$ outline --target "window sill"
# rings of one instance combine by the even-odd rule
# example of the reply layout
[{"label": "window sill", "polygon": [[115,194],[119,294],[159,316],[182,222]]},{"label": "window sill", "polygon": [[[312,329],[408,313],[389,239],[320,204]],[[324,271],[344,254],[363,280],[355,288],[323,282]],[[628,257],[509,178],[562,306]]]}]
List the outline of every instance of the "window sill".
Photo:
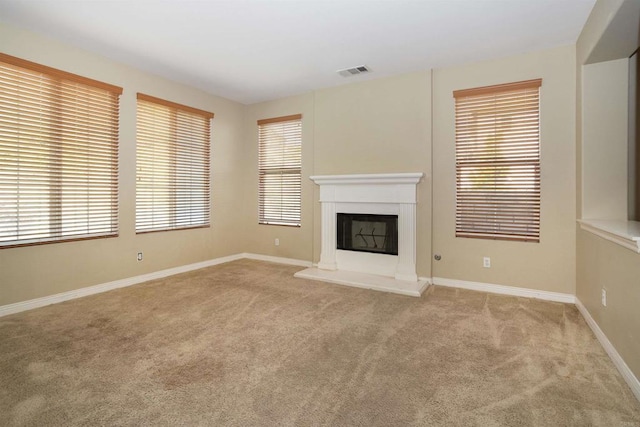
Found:
[{"label": "window sill", "polygon": [[583,219],[578,221],[582,229],[624,247],[640,254],[640,222],[635,221]]}]

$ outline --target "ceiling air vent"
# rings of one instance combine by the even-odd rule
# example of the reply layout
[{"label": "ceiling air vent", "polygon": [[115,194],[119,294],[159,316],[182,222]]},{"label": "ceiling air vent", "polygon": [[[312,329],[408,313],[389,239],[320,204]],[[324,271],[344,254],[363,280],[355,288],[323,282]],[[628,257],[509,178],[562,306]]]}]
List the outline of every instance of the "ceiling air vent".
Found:
[{"label": "ceiling air vent", "polygon": [[337,73],[344,77],[347,77],[364,73],[370,72],[370,69],[365,65],[360,65],[362,66],[358,66],[340,70],[337,71]]}]

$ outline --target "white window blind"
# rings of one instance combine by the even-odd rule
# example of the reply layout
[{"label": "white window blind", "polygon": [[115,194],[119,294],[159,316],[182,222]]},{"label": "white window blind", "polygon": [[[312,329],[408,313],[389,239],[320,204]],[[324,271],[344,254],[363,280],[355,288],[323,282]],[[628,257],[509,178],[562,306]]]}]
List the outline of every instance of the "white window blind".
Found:
[{"label": "white window blind", "polygon": [[136,233],[202,227],[208,227],[210,223],[210,123],[214,115],[208,112],[139,93],[137,97],[137,138]]},{"label": "white window blind", "polygon": [[302,151],[301,128],[301,114],[282,117],[258,120],[259,154],[259,223],[263,224],[301,226],[301,157]]},{"label": "white window blind", "polygon": [[119,98],[122,88],[79,76],[0,53],[0,247],[8,247],[101,237],[118,236],[118,150]]},{"label": "white window blind", "polygon": [[456,118],[455,124],[456,140],[456,236],[540,242],[540,166],[539,95],[542,79],[464,90],[454,91]]}]

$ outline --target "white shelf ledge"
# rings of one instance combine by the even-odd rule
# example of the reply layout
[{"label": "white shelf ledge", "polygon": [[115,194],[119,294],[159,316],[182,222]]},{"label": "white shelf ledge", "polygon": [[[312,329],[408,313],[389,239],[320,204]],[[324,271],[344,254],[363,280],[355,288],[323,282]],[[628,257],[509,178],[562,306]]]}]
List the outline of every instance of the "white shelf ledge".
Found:
[{"label": "white shelf ledge", "polygon": [[334,185],[357,184],[416,184],[421,180],[425,173],[417,172],[419,173],[397,173],[375,174],[361,174],[339,175],[324,175],[310,176],[310,179],[319,185]]},{"label": "white shelf ledge", "polygon": [[582,219],[578,221],[582,229],[624,247],[640,254],[640,222],[635,221],[611,220]]}]

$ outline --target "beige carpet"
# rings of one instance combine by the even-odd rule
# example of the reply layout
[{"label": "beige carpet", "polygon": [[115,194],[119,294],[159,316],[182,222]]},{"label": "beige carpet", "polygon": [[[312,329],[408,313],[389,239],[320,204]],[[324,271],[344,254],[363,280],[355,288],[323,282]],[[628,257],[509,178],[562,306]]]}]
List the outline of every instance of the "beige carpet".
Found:
[{"label": "beige carpet", "polygon": [[92,425],[326,426],[640,426],[640,406],[574,306],[432,286],[420,299],[292,278],[298,267],[243,260],[0,318],[0,426]]}]

